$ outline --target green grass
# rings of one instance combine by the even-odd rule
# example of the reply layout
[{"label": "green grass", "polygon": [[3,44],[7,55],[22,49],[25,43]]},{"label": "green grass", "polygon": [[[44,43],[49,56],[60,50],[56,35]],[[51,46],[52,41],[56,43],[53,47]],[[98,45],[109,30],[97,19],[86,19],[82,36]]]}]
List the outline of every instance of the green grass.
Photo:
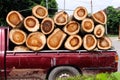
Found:
[{"label": "green grass", "polygon": [[115,72],[110,74],[108,73],[101,73],[94,75],[80,75],[72,77],[64,78],[60,78],[57,80],[120,80],[120,72]]},{"label": "green grass", "polygon": [[118,37],[118,35],[113,35],[109,34],[106,36],[111,37]]}]

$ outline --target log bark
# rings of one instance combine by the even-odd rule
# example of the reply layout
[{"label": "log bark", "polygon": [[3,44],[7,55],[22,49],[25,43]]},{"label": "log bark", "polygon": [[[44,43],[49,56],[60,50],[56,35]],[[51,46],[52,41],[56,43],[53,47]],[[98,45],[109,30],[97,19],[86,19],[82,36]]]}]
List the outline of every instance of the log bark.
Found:
[{"label": "log bark", "polygon": [[79,21],[85,19],[87,17],[88,13],[87,9],[85,7],[79,6],[81,7],[77,7],[74,11],[73,15],[75,19]]},{"label": "log bark", "polygon": [[6,21],[12,28],[16,28],[20,27],[23,21],[23,16],[17,11],[11,11],[7,14]]},{"label": "log bark", "polygon": [[54,26],[54,22],[53,19],[52,19],[48,17],[47,17],[43,19],[41,23],[41,31],[45,34],[49,34],[53,31],[55,24]]},{"label": "log bark", "polygon": [[63,29],[64,31],[65,32],[70,35],[72,35],[77,34],[80,30],[80,24],[78,22],[74,21],[70,21],[68,24],[67,23]]},{"label": "log bark", "polygon": [[26,41],[26,43],[27,47],[31,49],[32,50],[37,51],[43,49],[46,43],[46,38],[44,34],[40,32],[32,32],[34,33],[30,33],[27,38]]},{"label": "log bark", "polygon": [[95,46],[96,48],[97,42],[97,41],[94,35],[92,34],[86,34],[83,39],[83,46],[85,49],[89,51],[94,50]]},{"label": "log bark", "polygon": [[80,48],[82,44],[82,38],[78,35],[72,35],[68,37],[65,43],[65,48],[71,50],[76,50]]},{"label": "log bark", "polygon": [[89,33],[93,32],[94,28],[94,24],[93,20],[89,18],[85,18],[82,22],[81,25],[83,26],[81,26],[83,31]]},{"label": "log bark", "polygon": [[28,47],[24,46],[15,46],[13,51],[30,51]]},{"label": "log bark", "polygon": [[50,49],[55,50],[61,47],[62,44],[66,36],[66,35],[63,31],[58,28],[56,29],[55,29],[53,33],[49,36],[48,36],[47,40],[47,44]]},{"label": "log bark", "polygon": [[26,33],[23,31],[19,29],[14,29],[10,30],[10,39],[14,44],[19,45],[23,44],[26,40]]},{"label": "log bark", "polygon": [[112,43],[110,39],[111,38],[109,38],[106,36],[103,37],[99,39],[98,40],[97,47],[102,50],[107,50],[111,48],[112,47]]},{"label": "log bark", "polygon": [[104,11],[99,11],[93,14],[92,15],[93,19],[97,22],[101,24],[106,24],[107,20],[107,16]]},{"label": "log bark", "polygon": [[69,18],[68,14],[64,11],[59,11],[61,12],[57,12],[54,17],[54,20],[55,24],[60,25],[58,26],[66,25],[69,19]]},{"label": "log bark", "polygon": [[103,25],[99,24],[95,26],[94,31],[94,35],[98,38],[100,38],[104,36],[105,31],[105,27]]},{"label": "log bark", "polygon": [[40,19],[42,19],[48,16],[48,10],[44,7],[40,5],[37,5],[33,7],[32,10],[32,14],[36,17]]},{"label": "log bark", "polygon": [[33,32],[37,31],[40,27],[40,25],[38,19],[33,16],[29,16],[25,18],[24,21],[24,25],[27,30],[31,32]]}]

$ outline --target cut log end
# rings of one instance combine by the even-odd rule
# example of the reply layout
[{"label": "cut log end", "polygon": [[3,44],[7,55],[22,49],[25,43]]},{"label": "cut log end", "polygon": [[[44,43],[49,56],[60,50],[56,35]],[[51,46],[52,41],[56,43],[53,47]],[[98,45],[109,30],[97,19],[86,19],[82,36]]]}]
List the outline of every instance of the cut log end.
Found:
[{"label": "cut log end", "polygon": [[82,29],[84,32],[91,33],[94,29],[94,23],[92,19],[86,18],[82,21],[82,22],[81,26],[82,24]]},{"label": "cut log end", "polygon": [[45,34],[49,34],[53,31],[54,27],[54,21],[50,18],[46,17],[48,18],[44,18],[41,24],[41,31]]},{"label": "cut log end", "polygon": [[69,49],[70,50],[76,50],[80,48],[82,44],[82,40],[80,36],[78,35],[72,35],[69,37],[68,38],[65,43],[65,48]]},{"label": "cut log end", "polygon": [[28,47],[24,46],[15,46],[13,51],[30,51]]},{"label": "cut log end", "polygon": [[96,25],[94,29],[94,35],[98,38],[100,38],[104,36],[105,31],[105,27],[103,25],[99,24],[100,25]]},{"label": "cut log end", "polygon": [[16,28],[17,27],[22,23],[23,19],[22,15],[18,12],[16,11],[10,11],[7,16],[6,19],[7,23],[13,28]]},{"label": "cut log end", "polygon": [[14,44],[19,45],[23,44],[26,40],[26,33],[21,30],[17,29],[12,29],[10,32],[10,39]]},{"label": "cut log end", "polygon": [[34,33],[30,33],[27,38],[26,41],[26,43],[27,47],[35,51],[37,51],[43,49],[46,43],[46,38],[44,34],[40,32],[32,32]]},{"label": "cut log end", "polygon": [[90,51],[94,49],[96,47],[97,43],[97,41],[94,35],[90,34],[86,34],[83,39],[83,46],[86,50]]},{"label": "cut log end", "polygon": [[26,17],[24,21],[24,25],[27,30],[31,32],[34,32],[38,30],[40,26],[39,25],[39,21],[33,16],[30,16]]},{"label": "cut log end", "polygon": [[48,10],[44,7],[40,5],[37,5],[33,7],[32,10],[32,14],[36,17],[40,19],[42,19],[48,16]]},{"label": "cut log end", "polygon": [[98,41],[97,45],[99,49],[103,50],[107,50],[111,48],[112,47],[112,43],[110,39],[111,38],[109,38],[105,36],[103,37],[99,39],[98,40]]},{"label": "cut log end", "polygon": [[61,26],[67,24],[69,18],[68,14],[64,11],[59,11],[61,12],[56,13],[54,17],[54,20],[55,24],[56,24]]},{"label": "cut log end", "polygon": [[65,32],[70,35],[72,35],[77,34],[80,30],[80,24],[78,22],[74,21],[70,21],[68,24],[67,23],[63,29],[64,31]]},{"label": "cut log end", "polygon": [[107,20],[107,16],[104,11],[99,11],[93,14],[92,15],[93,19],[97,22],[101,24],[106,24]]},{"label": "cut log end", "polygon": [[53,33],[47,38],[47,44],[50,49],[55,50],[59,48],[60,48],[60,47],[62,44],[66,36],[66,35],[63,31],[58,28],[56,29],[55,29]]},{"label": "cut log end", "polygon": [[76,20],[81,20],[85,19],[88,14],[87,9],[85,7],[79,6],[81,7],[77,7],[74,11],[73,15]]}]

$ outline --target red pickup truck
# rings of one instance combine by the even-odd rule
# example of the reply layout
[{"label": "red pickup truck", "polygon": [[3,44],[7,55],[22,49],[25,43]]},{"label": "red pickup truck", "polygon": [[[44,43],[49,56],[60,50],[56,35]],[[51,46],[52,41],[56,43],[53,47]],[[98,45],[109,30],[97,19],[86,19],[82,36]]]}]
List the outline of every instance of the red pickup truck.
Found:
[{"label": "red pickup truck", "polygon": [[88,71],[107,72],[113,72],[117,71],[118,63],[118,54],[113,50],[108,50],[104,51],[100,50],[96,51],[76,50],[75,51],[63,50],[51,50],[33,51],[13,51],[9,50],[9,46],[11,47],[14,45],[9,44],[9,28],[5,27],[0,27],[0,80],[15,80],[33,78],[35,78],[31,80],[46,80],[44,79],[51,80],[57,80],[57,78],[66,77],[72,76],[80,74],[83,74],[84,71]]}]

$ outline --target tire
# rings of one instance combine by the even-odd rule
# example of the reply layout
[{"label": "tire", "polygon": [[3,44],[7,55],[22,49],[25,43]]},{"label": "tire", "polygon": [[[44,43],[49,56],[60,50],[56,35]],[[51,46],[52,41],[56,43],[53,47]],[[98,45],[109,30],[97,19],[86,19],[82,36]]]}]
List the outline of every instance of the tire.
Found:
[{"label": "tire", "polygon": [[59,66],[61,67],[57,67],[53,69],[50,73],[48,77],[48,80],[57,80],[59,78],[63,78],[73,76],[80,74],[80,73],[76,68],[69,66]]}]

